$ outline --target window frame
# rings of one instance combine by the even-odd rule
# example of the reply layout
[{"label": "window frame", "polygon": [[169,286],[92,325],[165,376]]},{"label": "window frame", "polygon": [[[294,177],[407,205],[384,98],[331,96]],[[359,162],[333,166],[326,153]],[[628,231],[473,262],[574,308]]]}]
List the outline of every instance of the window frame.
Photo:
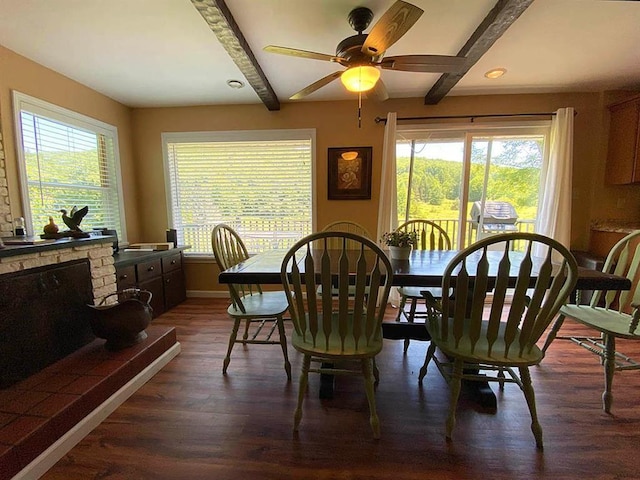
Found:
[{"label": "window frame", "polygon": [[[276,129],[254,130],[212,131],[170,132],[162,132],[161,137],[165,183],[168,228],[176,228],[173,207],[174,203],[172,183],[172,174],[170,170],[168,144],[173,143],[223,142],[262,141],[310,140],[311,170],[311,232],[316,231],[317,219],[317,187],[316,150],[316,129],[310,128],[308,129]],[[187,249],[185,256],[193,259],[212,260],[213,252],[204,254],[199,252],[190,253]]]},{"label": "window frame", "polygon": [[[452,124],[446,123],[398,125],[395,138],[396,148],[399,140],[405,140],[429,138],[430,133],[448,133],[451,137],[455,136],[463,140],[463,148],[461,188],[460,196],[468,199],[471,162],[471,145],[474,138],[484,136],[494,137],[498,136],[527,135],[540,135],[544,137],[544,146],[541,170],[546,168],[549,163],[551,120],[532,120],[518,121],[510,120],[501,122],[485,122]],[[457,248],[463,248],[467,241],[463,223],[468,221],[467,203],[462,201],[458,219],[458,229],[455,242]],[[540,195],[545,185],[541,184],[537,186]],[[398,193],[396,188],[396,210]],[[402,223],[399,215],[397,220]]]},{"label": "window frame", "polygon": [[106,158],[114,162],[114,178],[118,201],[118,211],[120,219],[120,226],[119,241],[126,244],[127,236],[119,146],[119,140],[117,127],[88,116],[23,93],[12,90],[15,132],[16,148],[18,164],[20,192],[23,209],[23,214],[28,235],[35,235],[35,227],[32,214],[25,155],[21,117],[21,111],[26,111],[34,115],[50,119],[70,126],[77,129],[88,131],[97,135],[103,135],[110,138],[113,143],[113,159]]}]

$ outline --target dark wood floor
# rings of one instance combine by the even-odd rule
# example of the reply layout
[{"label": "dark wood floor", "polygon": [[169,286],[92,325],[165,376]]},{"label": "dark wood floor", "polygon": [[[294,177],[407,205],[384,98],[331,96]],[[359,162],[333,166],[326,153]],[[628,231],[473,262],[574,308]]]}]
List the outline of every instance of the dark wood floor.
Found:
[{"label": "dark wood floor", "polygon": [[[532,374],[545,443],[545,452],[537,451],[529,425],[530,420],[524,398],[516,385],[508,385],[498,397],[498,412],[485,412],[462,394],[453,443],[444,442],[444,423],[447,412],[448,386],[433,367],[421,389],[416,379],[428,344],[412,341],[408,356],[402,356],[402,341],[387,341],[378,359],[381,381],[376,394],[382,429],[381,441],[373,441],[368,421],[368,409],[360,378],[340,377],[333,400],[319,400],[317,375],[311,379],[299,436],[292,435],[292,414],[295,407],[300,356],[290,348],[295,380],[287,384],[279,346],[254,346],[234,351],[227,378],[220,373],[230,327],[226,314],[227,300],[191,299],[154,321],[176,326],[182,352],[42,477],[48,479],[365,479],[516,479],[544,478],[637,479],[640,475],[637,446],[640,442],[640,372],[615,373],[613,416],[601,411],[602,372],[597,357],[566,341],[555,341],[541,366],[534,367]],[[628,344],[626,351],[640,355],[640,344]]]}]

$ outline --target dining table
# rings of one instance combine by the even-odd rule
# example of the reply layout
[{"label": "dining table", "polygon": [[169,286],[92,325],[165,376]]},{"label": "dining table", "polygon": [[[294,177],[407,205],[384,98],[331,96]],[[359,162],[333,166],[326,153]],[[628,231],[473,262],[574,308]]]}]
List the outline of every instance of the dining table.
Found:
[{"label": "dining table", "polygon": [[[443,274],[448,264],[459,252],[455,250],[413,250],[408,260],[390,259],[393,270],[392,286],[433,287],[441,287]],[[233,283],[246,284],[281,285],[281,264],[287,249],[274,249],[257,254],[220,273],[218,279],[221,284]],[[570,301],[578,302],[580,290],[627,290],[631,288],[631,281],[627,278],[579,266],[576,287]],[[423,323],[416,323],[385,321],[382,325],[384,339],[394,339],[430,340],[429,334]],[[497,401],[494,393],[486,382],[470,382],[471,394],[482,407],[495,410]],[[510,280],[515,285],[520,262],[524,254],[513,250],[509,255],[511,262],[511,271]],[[333,379],[329,376],[321,376],[320,398],[331,398],[333,390]],[[496,261],[503,253],[499,251],[487,251],[491,265],[491,257],[495,255]],[[304,275],[304,255],[298,258],[299,267]],[[534,257],[534,271],[538,268]],[[468,272],[473,275],[473,269]]]}]

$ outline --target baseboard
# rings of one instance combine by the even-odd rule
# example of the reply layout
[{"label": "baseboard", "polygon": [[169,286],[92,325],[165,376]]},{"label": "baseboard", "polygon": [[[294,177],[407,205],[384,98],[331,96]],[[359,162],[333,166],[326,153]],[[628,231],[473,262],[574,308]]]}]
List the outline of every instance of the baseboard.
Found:
[{"label": "baseboard", "polygon": [[228,290],[220,291],[207,290],[203,291],[194,290],[187,291],[187,298],[225,298],[229,299],[230,297]]},{"label": "baseboard", "polygon": [[176,343],[159,357],[83,419],[36,458],[16,475],[11,480],[31,480],[41,477],[77,444],[150,379],[180,352],[180,343]]}]

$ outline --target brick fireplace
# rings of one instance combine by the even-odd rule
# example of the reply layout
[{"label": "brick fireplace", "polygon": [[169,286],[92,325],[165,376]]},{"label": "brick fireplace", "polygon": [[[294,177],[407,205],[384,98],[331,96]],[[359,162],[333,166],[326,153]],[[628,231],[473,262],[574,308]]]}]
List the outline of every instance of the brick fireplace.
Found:
[{"label": "brick fireplace", "polygon": [[[105,350],[103,339],[91,340],[92,336],[76,350],[15,384],[0,390],[0,480],[38,478],[106,417],[181,351],[173,328],[150,325],[146,330],[148,337],[143,342],[116,352]],[[76,264],[84,266],[84,279],[90,277],[91,285],[84,297],[96,304],[117,289],[111,237],[57,241],[51,244],[0,249],[0,278],[27,277],[32,272],[45,272]],[[29,322],[32,315],[23,315],[18,323]],[[117,301],[114,295],[107,300]]]}]

